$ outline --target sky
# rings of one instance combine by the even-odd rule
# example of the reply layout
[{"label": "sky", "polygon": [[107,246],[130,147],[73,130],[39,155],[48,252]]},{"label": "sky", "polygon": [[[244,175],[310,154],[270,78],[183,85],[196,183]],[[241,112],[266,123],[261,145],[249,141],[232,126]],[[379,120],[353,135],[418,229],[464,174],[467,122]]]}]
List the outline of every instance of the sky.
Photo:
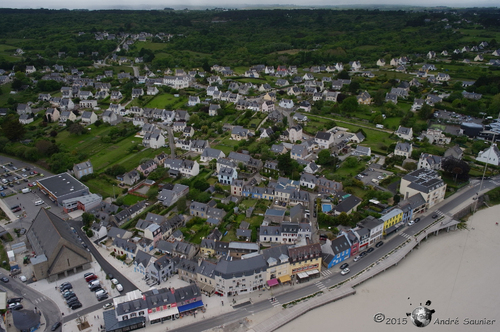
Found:
[{"label": "sky", "polygon": [[105,9],[118,8],[123,9],[127,8],[132,9],[157,9],[167,7],[172,7],[180,10],[180,6],[185,7],[193,7],[212,8],[215,6],[230,8],[244,8],[261,4],[270,6],[274,5],[323,6],[350,5],[361,5],[359,4],[372,5],[383,4],[390,5],[437,6],[460,7],[498,7],[500,3],[499,0],[408,0],[404,1],[400,0],[337,0],[333,1],[325,0],[311,0],[307,1],[301,0],[255,0],[251,1],[245,0],[169,0],[165,1],[159,0],[110,0],[106,1],[98,0],[75,0],[71,1],[53,0],[40,1],[38,0],[19,0],[15,1],[7,0],[0,0],[0,8],[38,8],[59,9],[63,8],[72,9]]}]

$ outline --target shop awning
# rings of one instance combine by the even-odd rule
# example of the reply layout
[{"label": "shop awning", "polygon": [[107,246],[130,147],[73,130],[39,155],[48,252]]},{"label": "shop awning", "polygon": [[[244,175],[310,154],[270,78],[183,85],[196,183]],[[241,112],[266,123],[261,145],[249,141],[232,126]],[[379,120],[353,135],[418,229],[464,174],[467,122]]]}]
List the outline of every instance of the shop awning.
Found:
[{"label": "shop awning", "polygon": [[148,315],[149,317],[149,321],[151,321],[174,315],[179,313],[179,311],[177,307],[172,307],[172,308],[164,310],[157,311]]},{"label": "shop awning", "polygon": [[308,274],[306,275],[312,275],[319,274],[319,270],[315,269],[313,270],[305,272]]},{"label": "shop awning", "polygon": [[205,284],[202,284],[200,288],[200,290],[206,292],[210,294],[214,292],[215,288],[215,287]]},{"label": "shop awning", "polygon": [[283,283],[290,282],[291,280],[290,276],[288,275],[284,276],[282,276],[278,278],[281,283]]},{"label": "shop awning", "polygon": [[279,283],[277,279],[271,279],[267,281],[267,283],[270,287],[278,285]]},{"label": "shop awning", "polygon": [[203,302],[201,300],[199,301],[195,301],[197,302],[190,303],[186,305],[178,307],[178,309],[180,313],[188,311],[199,308],[204,306]]},{"label": "shop awning", "polygon": [[307,273],[302,272],[297,274],[298,278],[303,279],[309,277]]}]

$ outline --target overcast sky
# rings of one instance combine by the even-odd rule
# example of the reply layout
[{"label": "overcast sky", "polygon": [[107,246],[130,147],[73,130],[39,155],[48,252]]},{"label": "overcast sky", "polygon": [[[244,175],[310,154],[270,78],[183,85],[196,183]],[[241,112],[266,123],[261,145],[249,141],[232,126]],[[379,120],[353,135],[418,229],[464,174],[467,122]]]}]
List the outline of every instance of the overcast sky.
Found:
[{"label": "overcast sky", "polygon": [[302,0],[256,0],[252,1],[244,0],[213,0],[209,1],[205,0],[172,0],[168,1],[156,0],[110,0],[106,1],[98,0],[75,0],[71,1],[53,0],[40,1],[38,0],[19,0],[15,1],[0,0],[0,7],[5,8],[43,8],[58,9],[62,8],[77,9],[124,8],[126,7],[143,9],[185,6],[193,6],[210,7],[217,6],[235,8],[244,8],[250,5],[262,4],[269,5],[286,5],[288,4],[305,6],[346,5],[366,4],[373,5],[378,4],[401,5],[436,6],[463,7],[493,6],[498,8],[499,4],[499,0],[411,0],[404,1],[400,0],[313,0],[306,1]]}]

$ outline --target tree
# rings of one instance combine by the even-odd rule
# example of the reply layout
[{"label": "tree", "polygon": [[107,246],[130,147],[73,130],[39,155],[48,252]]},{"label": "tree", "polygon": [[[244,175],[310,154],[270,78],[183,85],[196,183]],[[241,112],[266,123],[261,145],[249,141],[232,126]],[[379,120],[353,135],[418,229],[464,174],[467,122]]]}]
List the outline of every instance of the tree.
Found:
[{"label": "tree", "polygon": [[179,214],[180,214],[185,211],[187,205],[186,204],[186,197],[184,196],[177,201],[177,209]]},{"label": "tree", "polygon": [[418,115],[421,120],[426,120],[432,117],[432,113],[433,113],[431,106],[425,103],[418,112]]},{"label": "tree", "polygon": [[353,113],[357,111],[359,106],[358,104],[357,97],[353,96],[352,96],[343,100],[342,104],[340,105],[340,109],[342,112],[349,113]]},{"label": "tree", "polygon": [[417,168],[417,164],[414,162],[406,162],[403,166],[403,168],[409,171],[416,170]]},{"label": "tree", "polygon": [[77,123],[73,123],[68,127],[68,131],[72,134],[80,135],[84,133],[85,131],[85,129],[81,124]]},{"label": "tree", "polygon": [[95,220],[95,216],[91,213],[85,212],[82,215],[82,219],[84,226],[89,227],[90,227],[91,223]]},{"label": "tree", "polygon": [[279,156],[278,157],[278,167],[281,172],[288,176],[292,174],[293,171],[292,160],[290,156],[290,154],[286,153]]},{"label": "tree", "polygon": [[25,133],[25,129],[23,125],[18,120],[17,116],[11,114],[7,116],[2,125],[2,129],[4,133],[5,136],[11,141],[16,141],[22,139]]},{"label": "tree", "polygon": [[316,163],[319,165],[326,165],[330,164],[332,160],[331,153],[328,149],[323,149],[325,150],[321,150],[318,154],[318,158]]},{"label": "tree", "polygon": [[468,163],[464,161],[457,159],[453,157],[447,157],[442,160],[442,168],[445,172],[449,173],[455,177],[455,181],[459,180],[462,181],[467,181],[469,178],[470,167]]}]

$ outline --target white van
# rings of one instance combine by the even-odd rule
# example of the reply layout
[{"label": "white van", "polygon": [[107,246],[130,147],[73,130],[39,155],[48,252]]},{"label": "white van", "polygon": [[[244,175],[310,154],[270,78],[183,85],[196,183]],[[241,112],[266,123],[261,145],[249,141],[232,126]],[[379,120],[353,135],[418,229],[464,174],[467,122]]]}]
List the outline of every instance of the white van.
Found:
[{"label": "white van", "polygon": [[34,202],[35,206],[43,205],[44,203],[44,201],[43,200],[39,200]]},{"label": "white van", "polygon": [[99,297],[108,293],[104,290],[100,290],[95,293],[96,297]]},{"label": "white van", "polygon": [[94,280],[88,283],[90,289],[91,288],[95,286],[99,286],[100,285],[100,281],[97,279],[95,280]]}]

